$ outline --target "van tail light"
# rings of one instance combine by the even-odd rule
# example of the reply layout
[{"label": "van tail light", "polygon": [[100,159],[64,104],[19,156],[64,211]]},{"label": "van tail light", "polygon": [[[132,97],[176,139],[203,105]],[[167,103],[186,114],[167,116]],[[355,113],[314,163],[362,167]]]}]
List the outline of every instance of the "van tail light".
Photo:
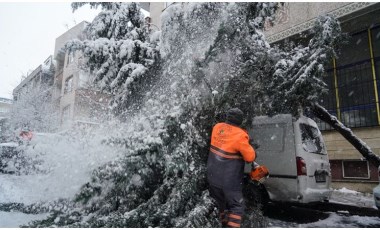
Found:
[{"label": "van tail light", "polygon": [[306,175],[307,175],[306,172],[307,172],[306,167],[306,163],[304,159],[300,157],[296,157],[297,171],[297,176]]}]

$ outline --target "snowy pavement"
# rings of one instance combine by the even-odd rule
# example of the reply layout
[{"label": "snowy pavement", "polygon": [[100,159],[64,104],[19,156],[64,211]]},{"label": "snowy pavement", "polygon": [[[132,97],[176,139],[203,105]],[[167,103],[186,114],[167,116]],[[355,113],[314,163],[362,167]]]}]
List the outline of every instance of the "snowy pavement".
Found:
[{"label": "snowy pavement", "polygon": [[[273,228],[311,228],[315,227],[322,228],[378,228],[380,227],[380,218],[372,213],[369,217],[367,214],[369,209],[377,210],[374,200],[373,194],[366,194],[344,188],[340,189],[334,190],[330,199],[330,204],[341,204],[346,207],[351,206],[360,208],[356,210],[361,214],[356,216],[349,211],[341,210],[335,211],[326,211],[310,209],[306,209],[301,207],[291,207],[285,210],[273,213],[268,218],[268,227]],[[363,212],[359,210],[363,207]]]},{"label": "snowy pavement", "polygon": [[334,190],[330,199],[330,203],[336,203],[340,204],[356,206],[357,207],[361,207],[372,208],[377,209],[375,205],[373,194],[366,193],[363,193],[343,188],[338,190]]},{"label": "snowy pavement", "polygon": [[[380,227],[380,217],[351,215],[343,212],[325,212],[324,214],[315,220],[305,223],[300,223],[296,221],[285,221],[273,218],[268,218],[268,227],[274,228],[283,227],[305,228],[312,227],[324,228],[331,227]],[[335,203],[355,206],[359,207],[372,208],[376,209],[372,194],[366,194],[342,188],[344,189],[334,190],[330,202]],[[26,214],[18,212],[8,212],[0,211],[0,228],[13,228],[21,226],[19,225],[24,225],[31,221],[45,218],[49,214],[39,214],[35,215],[31,214]],[[3,179],[7,177],[2,177]]]}]

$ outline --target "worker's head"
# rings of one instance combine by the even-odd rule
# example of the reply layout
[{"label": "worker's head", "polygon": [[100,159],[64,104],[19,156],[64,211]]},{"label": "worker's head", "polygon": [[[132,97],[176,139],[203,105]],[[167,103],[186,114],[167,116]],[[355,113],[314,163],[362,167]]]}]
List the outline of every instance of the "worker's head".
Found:
[{"label": "worker's head", "polygon": [[232,108],[228,110],[226,114],[226,121],[232,123],[232,124],[240,126],[242,124],[243,120],[243,113],[240,109],[236,108]]}]

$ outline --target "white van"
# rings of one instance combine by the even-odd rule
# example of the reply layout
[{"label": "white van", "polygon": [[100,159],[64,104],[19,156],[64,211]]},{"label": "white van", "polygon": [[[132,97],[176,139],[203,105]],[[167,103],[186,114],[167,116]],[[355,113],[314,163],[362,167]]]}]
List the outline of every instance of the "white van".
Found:
[{"label": "white van", "polygon": [[[269,170],[270,175],[263,184],[263,189],[264,195],[272,201],[286,202],[307,203],[324,201],[328,201],[331,195],[332,191],[330,187],[331,179],[331,174],[329,161],[324,142],[316,123],[312,119],[302,116],[297,120],[288,114],[283,114],[272,117],[262,116],[254,118],[252,129],[248,131],[250,136],[258,147],[256,150],[257,154],[256,162],[261,165],[265,165]],[[246,172],[250,170],[246,166]]]}]

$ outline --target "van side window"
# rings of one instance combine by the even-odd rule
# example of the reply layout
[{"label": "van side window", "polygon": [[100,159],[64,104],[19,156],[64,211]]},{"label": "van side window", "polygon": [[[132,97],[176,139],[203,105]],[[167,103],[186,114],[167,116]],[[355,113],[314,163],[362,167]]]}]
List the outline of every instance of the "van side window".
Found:
[{"label": "van side window", "polygon": [[325,154],[324,147],[323,143],[321,139],[321,135],[320,131],[316,128],[306,124],[301,123],[300,126],[302,142],[302,145],[305,151],[312,153]]}]

